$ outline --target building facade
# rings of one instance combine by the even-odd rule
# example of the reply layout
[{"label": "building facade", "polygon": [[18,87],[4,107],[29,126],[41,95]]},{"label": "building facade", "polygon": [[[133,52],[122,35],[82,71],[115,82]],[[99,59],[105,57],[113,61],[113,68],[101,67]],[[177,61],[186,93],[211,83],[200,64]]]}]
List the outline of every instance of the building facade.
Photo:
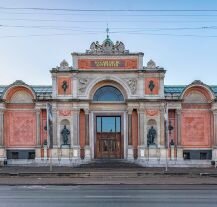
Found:
[{"label": "building facade", "polygon": [[83,53],[72,53],[73,66],[70,66],[64,59],[57,68],[51,70],[52,86],[37,86],[29,85],[19,80],[7,86],[0,86],[0,159],[3,163],[6,159],[8,164],[36,164],[47,165],[52,158],[52,163],[58,165],[75,165],[97,159],[121,159],[139,163],[145,166],[161,166],[166,163],[172,166],[210,165],[212,160],[217,160],[217,104],[216,100],[217,86],[209,86],[197,80],[187,86],[172,86],[164,85],[165,69],[158,66],[151,60],[144,67],[143,62],[143,53],[132,53],[125,49],[125,45],[121,42],[112,43],[108,35],[103,43],[94,42],[90,45],[90,49]]}]

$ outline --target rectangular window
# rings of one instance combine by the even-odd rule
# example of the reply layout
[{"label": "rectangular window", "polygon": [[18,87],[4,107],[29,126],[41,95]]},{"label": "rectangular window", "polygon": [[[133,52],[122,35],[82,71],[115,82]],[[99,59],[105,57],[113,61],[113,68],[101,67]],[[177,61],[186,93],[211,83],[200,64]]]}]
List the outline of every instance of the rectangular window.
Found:
[{"label": "rectangular window", "polygon": [[17,152],[12,152],[12,159],[19,159],[19,153]]},{"label": "rectangular window", "polygon": [[28,159],[35,159],[35,152],[28,152]]},{"label": "rectangular window", "polygon": [[102,132],[115,132],[115,117],[102,117]]},{"label": "rectangular window", "polygon": [[190,152],[184,152],[183,155],[184,160],[189,160],[190,158]]},{"label": "rectangular window", "polygon": [[207,153],[205,152],[200,152],[200,160],[206,160],[207,158]]}]

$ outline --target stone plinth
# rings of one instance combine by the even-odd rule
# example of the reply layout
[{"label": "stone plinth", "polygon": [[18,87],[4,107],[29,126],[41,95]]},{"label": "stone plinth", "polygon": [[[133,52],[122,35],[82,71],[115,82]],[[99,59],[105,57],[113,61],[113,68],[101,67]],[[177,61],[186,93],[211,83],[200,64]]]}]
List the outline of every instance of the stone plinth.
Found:
[{"label": "stone plinth", "polygon": [[176,146],[172,145],[170,147],[170,158],[171,160],[175,160],[175,147]]},{"label": "stone plinth", "polygon": [[127,155],[127,159],[134,159],[133,148],[132,146],[128,146]]}]

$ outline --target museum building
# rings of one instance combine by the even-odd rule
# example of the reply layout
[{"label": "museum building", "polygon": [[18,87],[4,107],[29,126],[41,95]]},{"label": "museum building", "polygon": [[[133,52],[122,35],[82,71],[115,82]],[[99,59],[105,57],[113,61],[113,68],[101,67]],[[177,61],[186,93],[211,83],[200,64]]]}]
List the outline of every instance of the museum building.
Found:
[{"label": "museum building", "polygon": [[98,41],[92,43],[89,50],[83,53],[72,52],[73,65],[71,67],[64,59],[57,68],[51,70],[52,86],[43,86],[29,85],[19,80],[7,86],[0,85],[0,157],[1,163],[14,164],[32,164],[47,165],[52,158],[52,163],[58,165],[75,165],[100,159],[120,159],[141,164],[145,166],[161,166],[166,162],[172,166],[210,165],[212,160],[217,160],[217,86],[209,86],[198,80],[184,86],[174,86],[164,85],[165,69],[156,65],[152,59],[147,64],[143,64],[143,52],[133,53],[125,49],[125,45],[119,41],[113,43],[108,35],[101,45]]}]

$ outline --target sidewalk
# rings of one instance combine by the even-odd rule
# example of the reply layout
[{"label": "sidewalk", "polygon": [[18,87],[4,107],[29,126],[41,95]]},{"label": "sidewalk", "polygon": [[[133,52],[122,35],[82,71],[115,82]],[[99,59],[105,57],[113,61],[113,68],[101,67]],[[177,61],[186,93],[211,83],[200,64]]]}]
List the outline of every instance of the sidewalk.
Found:
[{"label": "sidewalk", "polygon": [[125,184],[148,185],[158,184],[167,185],[186,185],[190,184],[199,185],[203,184],[212,185],[217,185],[217,168],[169,168],[167,172],[165,172],[165,168],[114,168],[83,168],[61,167],[53,167],[52,173],[49,171],[49,167],[27,167],[9,166],[0,168],[0,185],[84,185],[88,185],[93,184],[97,185],[104,184]]},{"label": "sidewalk", "polygon": [[[160,167],[158,168],[145,167],[131,168],[101,168],[92,168],[72,167],[58,166],[54,166],[52,167],[52,171],[51,173],[75,173],[96,172],[121,172],[119,171],[128,172],[134,172],[150,174],[176,174],[180,175],[181,174],[186,175],[188,174],[199,175],[202,173],[216,174],[217,176],[217,168],[212,167],[208,168],[172,168],[168,168],[168,170],[166,173],[165,168]],[[35,167],[29,166],[3,166],[5,167],[0,167],[0,176],[1,174],[20,173],[33,173],[31,174],[38,173],[50,173],[50,167],[48,166],[44,167],[44,166]]]}]

